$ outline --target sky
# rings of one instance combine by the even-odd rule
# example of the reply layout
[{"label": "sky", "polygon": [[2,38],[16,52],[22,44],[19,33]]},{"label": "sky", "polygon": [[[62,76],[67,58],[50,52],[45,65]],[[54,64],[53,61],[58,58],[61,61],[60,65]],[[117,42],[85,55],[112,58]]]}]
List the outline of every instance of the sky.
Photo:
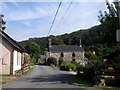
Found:
[{"label": "sky", "polygon": [[[19,2],[14,2],[8,1],[10,2],[3,2],[2,5],[2,12],[4,15],[4,19],[6,22],[6,27],[5,32],[15,40],[18,41],[26,40],[30,38],[39,37],[46,37],[48,33],[52,22],[59,4],[59,2]],[[57,16],[54,24],[49,35],[59,35],[67,33],[69,33],[82,29],[86,29],[91,27],[95,25],[99,25],[98,17],[99,13],[100,10],[104,11],[108,10],[106,8],[105,2],[96,2],[92,1],[94,2],[73,2],[69,10],[63,19],[61,23],[60,24],[61,19],[64,15],[70,3],[71,2],[62,2],[62,3]]]}]

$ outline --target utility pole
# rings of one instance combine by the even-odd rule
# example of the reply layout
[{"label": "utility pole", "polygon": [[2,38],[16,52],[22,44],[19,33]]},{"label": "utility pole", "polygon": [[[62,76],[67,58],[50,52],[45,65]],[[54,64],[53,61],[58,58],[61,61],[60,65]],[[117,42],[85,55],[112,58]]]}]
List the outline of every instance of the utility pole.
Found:
[{"label": "utility pole", "polygon": [[118,1],[119,5],[119,11],[118,9],[119,19],[119,30],[120,28],[120,1]]},{"label": "utility pole", "polygon": [[116,37],[117,35],[117,42],[118,44],[116,45],[120,46],[120,1],[118,1],[118,7],[119,5],[118,12],[119,24],[119,25],[116,35],[117,33]]}]

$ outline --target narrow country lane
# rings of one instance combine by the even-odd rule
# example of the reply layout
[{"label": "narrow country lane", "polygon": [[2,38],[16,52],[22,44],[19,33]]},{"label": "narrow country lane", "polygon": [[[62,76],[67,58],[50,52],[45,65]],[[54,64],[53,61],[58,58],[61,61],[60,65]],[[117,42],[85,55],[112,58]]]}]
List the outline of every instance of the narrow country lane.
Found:
[{"label": "narrow country lane", "polygon": [[3,88],[80,88],[82,90],[95,90],[92,88],[93,89],[89,88],[90,89],[80,86],[72,85],[72,83],[70,77],[73,74],[69,74],[71,73],[65,71],[61,71],[56,68],[51,67],[47,66],[35,65],[35,68],[19,78],[17,78],[17,79],[7,83],[3,85]]}]

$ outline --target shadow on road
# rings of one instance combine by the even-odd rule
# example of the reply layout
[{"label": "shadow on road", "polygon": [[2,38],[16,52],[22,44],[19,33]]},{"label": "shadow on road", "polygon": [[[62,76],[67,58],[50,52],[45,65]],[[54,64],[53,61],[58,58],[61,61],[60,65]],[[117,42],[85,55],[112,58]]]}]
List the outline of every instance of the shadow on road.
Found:
[{"label": "shadow on road", "polygon": [[71,78],[70,79],[71,75],[65,74],[57,74],[55,75],[39,75],[35,77],[29,78],[25,78],[30,82],[34,82],[45,83],[54,84],[58,84],[63,83],[61,84],[65,83],[63,84],[68,84],[72,85]]}]

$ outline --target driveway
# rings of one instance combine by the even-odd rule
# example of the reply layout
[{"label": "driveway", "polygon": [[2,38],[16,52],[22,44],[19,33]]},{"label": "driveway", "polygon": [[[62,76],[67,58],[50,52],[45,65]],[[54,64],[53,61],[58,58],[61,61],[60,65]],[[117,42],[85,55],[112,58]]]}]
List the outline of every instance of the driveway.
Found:
[{"label": "driveway", "polygon": [[77,86],[72,84],[70,76],[73,74],[70,73],[65,71],[61,71],[58,69],[54,67],[47,66],[35,65],[35,68],[19,78],[16,79],[3,85],[3,88],[78,88],[82,90],[95,90],[92,88],[86,88],[81,86]]}]

